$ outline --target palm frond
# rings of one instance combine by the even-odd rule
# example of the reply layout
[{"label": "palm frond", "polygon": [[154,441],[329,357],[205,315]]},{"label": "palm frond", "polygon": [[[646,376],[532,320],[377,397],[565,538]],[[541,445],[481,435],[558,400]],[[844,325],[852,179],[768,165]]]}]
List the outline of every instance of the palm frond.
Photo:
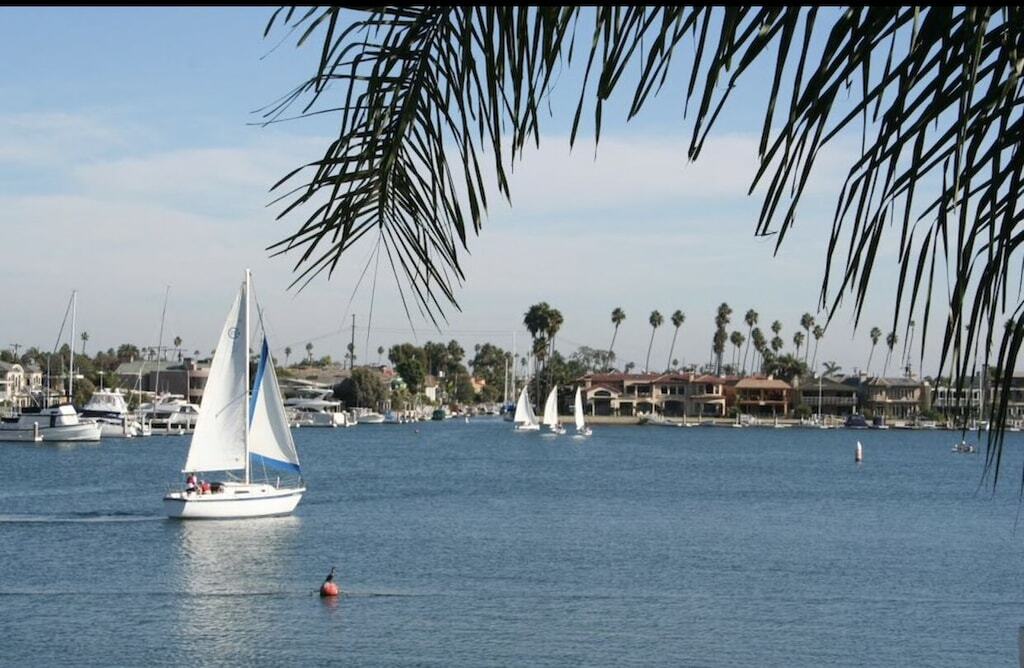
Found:
[{"label": "palm frond", "polygon": [[[1021,265],[1024,115],[1024,8],[936,7],[731,7],[380,8],[368,10],[312,9],[275,11],[266,28],[298,34],[297,42],[322,41],[316,74],[263,111],[265,123],[280,120],[293,106],[302,105],[300,117],[329,111],[339,118],[338,136],[319,159],[288,175],[277,187],[293,184],[281,216],[305,215],[304,223],[271,249],[297,253],[297,283],[334,270],[351,246],[370,233],[382,238],[393,269],[413,291],[416,304],[432,318],[457,304],[455,294],[464,277],[459,263],[470,233],[480,232],[492,188],[510,199],[507,174],[528,143],[539,144],[544,107],[561,68],[582,67],[582,83],[573,118],[571,141],[575,141],[585,114],[591,114],[598,142],[606,104],[617,91],[629,96],[628,118],[635,116],[664,89],[674,63],[686,68],[685,114],[693,116],[688,158],[697,161],[718,118],[755,62],[766,61],[772,77],[758,147],[759,166],[749,190],[763,197],[755,234],[775,236],[776,249],[796,222],[799,205],[821,152],[838,137],[859,134],[860,147],[839,193],[828,239],[820,303],[830,320],[848,294],[858,322],[882,248],[898,243],[899,280],[895,290],[892,332],[922,313],[921,358],[933,307],[947,312],[939,373],[948,363],[960,389],[979,363],[995,369],[993,418],[999,426],[1005,421],[1011,377],[1024,337]],[[987,464],[997,482],[1003,441],[1001,428],[990,437]],[[950,270],[947,286],[934,274],[944,266]]]}]

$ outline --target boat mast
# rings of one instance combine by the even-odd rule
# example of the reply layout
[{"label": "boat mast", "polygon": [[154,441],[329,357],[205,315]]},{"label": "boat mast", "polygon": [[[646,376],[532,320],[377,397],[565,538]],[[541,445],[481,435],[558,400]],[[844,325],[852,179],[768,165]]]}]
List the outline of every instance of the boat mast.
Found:
[{"label": "boat mast", "polygon": [[249,398],[250,386],[249,355],[249,302],[250,280],[250,270],[246,268],[245,275],[244,291],[245,337],[245,383],[246,393],[244,402],[245,406],[244,438],[245,450],[245,484],[250,484],[250,464],[249,441]]},{"label": "boat mast", "polygon": [[74,353],[75,337],[77,293],[75,289],[72,294],[72,320],[70,334],[70,357],[69,368],[68,397],[69,403],[73,404],[73,390],[74,368]]}]

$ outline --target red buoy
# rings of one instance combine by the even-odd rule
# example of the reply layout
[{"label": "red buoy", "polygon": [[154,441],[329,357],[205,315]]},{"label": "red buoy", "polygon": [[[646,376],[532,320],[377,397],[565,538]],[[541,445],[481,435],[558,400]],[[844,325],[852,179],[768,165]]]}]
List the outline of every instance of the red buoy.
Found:
[{"label": "red buoy", "polygon": [[321,597],[335,597],[339,595],[339,588],[335,583],[331,582],[325,582],[321,587],[319,592]]}]

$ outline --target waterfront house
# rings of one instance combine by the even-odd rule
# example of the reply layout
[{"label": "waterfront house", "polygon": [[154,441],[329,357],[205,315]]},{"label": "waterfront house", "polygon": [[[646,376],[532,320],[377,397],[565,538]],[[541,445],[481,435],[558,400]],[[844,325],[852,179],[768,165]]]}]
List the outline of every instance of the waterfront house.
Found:
[{"label": "waterfront house", "polygon": [[929,384],[912,377],[861,377],[849,378],[843,382],[857,388],[859,401],[863,413],[870,417],[880,417],[886,420],[915,420],[919,413],[931,406],[931,388]]},{"label": "waterfront house", "polygon": [[828,377],[818,377],[807,376],[794,380],[795,401],[796,405],[802,405],[810,407],[813,413],[825,415],[848,416],[857,412],[858,408],[858,395],[857,388]]},{"label": "waterfront house", "polygon": [[32,395],[39,392],[42,388],[42,370],[34,364],[23,365],[18,363],[9,363],[0,361],[0,405],[22,407],[32,404]]},{"label": "waterfront house", "polygon": [[740,413],[752,415],[758,417],[781,417],[787,415],[793,403],[793,387],[787,382],[769,375],[768,378],[753,376],[740,379],[735,385],[736,399],[736,408]]},{"label": "waterfront house", "polygon": [[658,414],[670,417],[691,416],[720,416],[725,414],[725,397],[722,378],[712,376],[700,376],[690,373],[653,373],[631,374],[613,372],[588,374],[577,380],[583,391],[583,399],[588,413],[601,416],[628,416]]}]

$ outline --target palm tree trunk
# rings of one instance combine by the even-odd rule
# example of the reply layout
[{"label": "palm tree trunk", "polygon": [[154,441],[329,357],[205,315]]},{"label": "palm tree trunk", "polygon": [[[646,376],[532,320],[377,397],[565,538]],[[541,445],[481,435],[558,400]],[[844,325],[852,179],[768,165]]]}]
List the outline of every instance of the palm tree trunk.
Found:
[{"label": "palm tree trunk", "polygon": [[805,350],[804,363],[806,367],[807,362],[807,358],[809,350],[809,343],[811,335],[809,328],[805,328],[806,334],[807,345],[805,346]]},{"label": "palm tree trunk", "polygon": [[611,356],[613,352],[614,345],[617,335],[619,325],[615,324],[612,341],[609,347],[609,367],[611,367]]},{"label": "palm tree trunk", "polygon": [[815,368],[816,364],[816,358],[818,349],[818,345],[820,341],[821,340],[816,338],[815,341],[815,350],[812,359],[811,369],[813,370]]},{"label": "palm tree trunk", "polygon": [[653,344],[653,339],[655,334],[656,328],[652,327],[652,333],[651,338],[649,343],[649,347],[645,363],[645,373],[649,372],[649,360]]},{"label": "palm tree trunk", "polygon": [[743,357],[743,374],[746,375],[747,363],[747,359],[750,347],[752,336],[752,325],[748,329],[748,334],[746,346]]},{"label": "palm tree trunk", "polygon": [[873,356],[873,353],[877,344],[873,344],[870,351],[869,358],[865,372],[866,374],[870,374],[870,367]]},{"label": "palm tree trunk", "polygon": [[674,347],[676,343],[676,339],[678,334],[678,326],[675,330],[666,366],[666,370],[671,370],[671,363],[674,351]]},{"label": "palm tree trunk", "polygon": [[886,355],[885,362],[884,362],[882,378],[886,377],[888,363],[889,363],[892,350],[890,348]]}]

